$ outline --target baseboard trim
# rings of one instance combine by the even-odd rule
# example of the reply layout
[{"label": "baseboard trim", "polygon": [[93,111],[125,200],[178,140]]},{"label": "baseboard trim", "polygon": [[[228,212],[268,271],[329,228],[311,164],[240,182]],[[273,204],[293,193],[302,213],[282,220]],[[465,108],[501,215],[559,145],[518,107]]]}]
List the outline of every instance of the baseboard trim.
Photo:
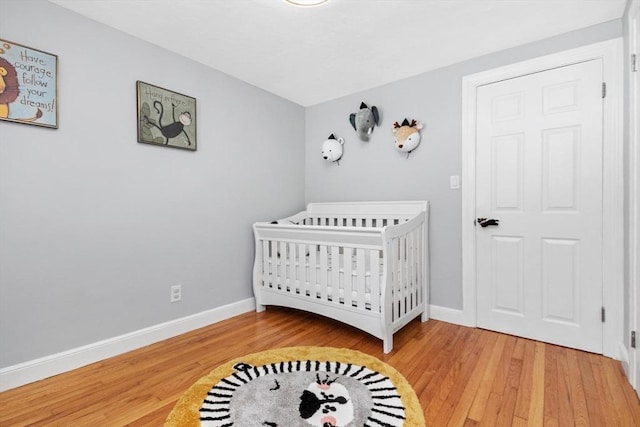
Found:
[{"label": "baseboard trim", "polygon": [[80,347],[0,369],[0,392],[14,388],[43,379],[112,357],[215,323],[240,314],[255,310],[255,298],[251,298],[241,301],[156,325]]},{"label": "baseboard trim", "polygon": [[611,357],[620,361],[624,371],[631,385],[633,385],[629,376],[630,372],[630,355],[628,350],[624,343],[619,342],[617,348],[618,346],[618,352],[617,357]]},{"label": "baseboard trim", "polygon": [[464,310],[454,309],[442,306],[430,305],[430,318],[437,320],[459,325],[464,326],[475,326],[468,324],[467,317],[463,311]]}]

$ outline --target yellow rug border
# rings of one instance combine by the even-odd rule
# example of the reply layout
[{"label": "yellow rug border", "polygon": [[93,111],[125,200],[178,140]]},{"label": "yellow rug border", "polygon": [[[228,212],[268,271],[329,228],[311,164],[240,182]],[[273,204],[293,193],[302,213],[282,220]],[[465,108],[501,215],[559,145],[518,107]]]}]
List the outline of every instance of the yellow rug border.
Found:
[{"label": "yellow rug border", "polygon": [[377,371],[390,378],[400,394],[404,405],[406,418],[405,425],[410,426],[425,426],[424,418],[419,401],[413,389],[404,377],[393,367],[370,355],[354,350],[343,348],[305,346],[307,347],[285,347],[249,354],[232,360],[221,365],[197,381],[182,395],[165,421],[164,427],[200,427],[199,410],[205,397],[213,385],[234,372],[233,366],[237,363],[243,362],[258,366],[274,362],[304,360],[337,361],[355,364]]}]

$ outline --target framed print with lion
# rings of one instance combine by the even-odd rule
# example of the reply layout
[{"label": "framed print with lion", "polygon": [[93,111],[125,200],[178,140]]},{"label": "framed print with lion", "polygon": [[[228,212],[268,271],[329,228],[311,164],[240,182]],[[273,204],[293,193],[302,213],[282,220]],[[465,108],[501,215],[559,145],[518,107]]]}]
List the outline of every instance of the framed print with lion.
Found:
[{"label": "framed print with lion", "polygon": [[137,120],[138,142],[184,149],[195,151],[197,147],[196,122],[196,99],[192,97],[155,86],[141,81],[137,81]]},{"label": "framed print with lion", "polygon": [[0,39],[0,120],[42,126],[52,128],[58,128],[57,75],[57,67],[58,59],[55,55],[2,39]]}]

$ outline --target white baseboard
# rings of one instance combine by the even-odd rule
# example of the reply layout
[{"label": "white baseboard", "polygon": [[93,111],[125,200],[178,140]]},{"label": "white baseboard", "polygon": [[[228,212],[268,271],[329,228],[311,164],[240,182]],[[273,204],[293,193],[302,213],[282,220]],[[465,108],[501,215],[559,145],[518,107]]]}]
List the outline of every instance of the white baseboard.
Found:
[{"label": "white baseboard", "polygon": [[629,351],[623,342],[618,342],[618,357],[612,356],[612,358],[619,360],[621,363],[624,371],[631,385],[633,385],[632,378],[629,377],[630,371],[630,358]]},{"label": "white baseboard", "polygon": [[465,326],[476,326],[474,325],[470,325],[465,314],[462,310],[458,309],[454,309],[442,306],[430,305],[429,309],[430,311],[430,317],[436,320],[443,321],[449,323]]},{"label": "white baseboard", "polygon": [[255,309],[255,298],[250,298],[238,302],[174,320],[80,347],[15,365],[0,369],[0,392],[78,368],[92,363],[112,357],[200,328]]}]

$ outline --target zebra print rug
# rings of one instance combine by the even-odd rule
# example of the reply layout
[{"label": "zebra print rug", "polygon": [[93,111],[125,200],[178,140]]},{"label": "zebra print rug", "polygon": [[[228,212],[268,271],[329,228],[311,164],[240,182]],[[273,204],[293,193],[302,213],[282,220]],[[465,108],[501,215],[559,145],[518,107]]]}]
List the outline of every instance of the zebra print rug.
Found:
[{"label": "zebra print rug", "polygon": [[337,427],[356,426],[387,427],[406,426],[417,427],[425,425],[421,408],[415,393],[404,377],[392,367],[376,358],[354,350],[323,347],[289,347],[251,354],[234,360],[219,367],[193,385],[177,403],[165,422],[165,427],[187,427],[192,426],[215,427]]}]

